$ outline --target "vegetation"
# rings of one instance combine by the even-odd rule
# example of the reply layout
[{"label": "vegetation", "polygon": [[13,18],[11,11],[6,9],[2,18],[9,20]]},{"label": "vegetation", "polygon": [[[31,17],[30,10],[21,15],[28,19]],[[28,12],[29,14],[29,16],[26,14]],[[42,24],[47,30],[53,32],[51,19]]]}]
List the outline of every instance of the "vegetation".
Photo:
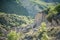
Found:
[{"label": "vegetation", "polygon": [[[1,37],[6,36],[8,32],[9,32],[8,36],[8,40],[14,40],[12,39],[17,40],[18,39],[21,37],[19,35],[19,38],[18,37],[19,33],[16,33],[16,31],[12,31],[10,32],[11,29],[14,30],[11,28],[16,27],[23,27],[21,28],[27,27],[27,25],[31,24],[31,22],[32,24],[34,19],[28,16],[27,17],[25,16],[21,16],[14,14],[12,14],[0,13],[0,35]],[[5,33],[6,31],[7,33]],[[16,34],[17,34],[17,35],[16,36]],[[16,39],[16,37],[17,37],[17,38]]]},{"label": "vegetation", "polygon": [[[2,25],[6,25],[8,27],[16,27],[21,26],[26,26],[32,23],[33,23],[33,19],[32,18],[28,16],[29,17],[24,16],[20,16],[15,14],[10,14],[0,13],[0,24]],[[24,24],[25,25],[23,25],[23,24]]]},{"label": "vegetation", "polygon": [[60,12],[60,4],[56,6],[55,9],[59,14]]},{"label": "vegetation", "polygon": [[47,32],[48,32],[46,27],[46,23],[44,21],[43,23],[42,21],[41,26],[39,29],[39,33],[38,31],[39,35],[38,37],[40,37],[40,40],[49,40],[49,38]]},{"label": "vegetation", "polygon": [[49,38],[47,34],[46,23],[42,23],[41,25],[43,34],[42,33],[42,37],[41,40],[49,40]]},{"label": "vegetation", "polygon": [[[17,30],[13,31],[12,27],[15,27],[15,26],[17,27],[23,27],[24,28],[23,26],[25,25],[22,25],[22,24],[24,24],[27,25],[33,23],[33,21],[34,19],[30,18],[30,17],[26,17],[26,16],[20,16],[15,14],[5,14],[5,13],[2,13],[0,14],[0,27],[1,27],[0,34],[1,37],[5,36],[6,37],[7,36],[6,40],[19,40],[20,39],[24,40],[24,39],[27,39],[28,40],[28,39],[35,40],[37,39],[38,40],[39,39],[39,40],[49,40],[51,38],[51,40],[52,40],[53,37],[56,37],[54,38],[55,40],[56,38],[58,39],[57,36],[54,35],[58,35],[60,31],[59,31],[60,29],[56,27],[56,28],[51,28],[51,29],[49,29],[46,27],[46,23],[45,22],[41,23],[41,27],[39,27],[37,31],[34,31],[34,29],[30,28],[28,32],[25,33],[23,33],[23,31],[20,30],[20,32],[17,32]],[[12,21],[14,23],[16,22],[20,24],[20,26],[17,25],[16,23],[15,26],[13,26],[13,24],[10,25],[7,25],[7,23],[10,24]],[[7,30],[8,33],[7,33],[7,35],[5,35],[5,31],[4,30]],[[21,21],[22,21],[22,24],[21,24]],[[31,20],[29,21],[29,20]],[[20,21],[20,23],[19,22]],[[8,22],[6,23],[6,22]],[[27,26],[27,27],[29,27]],[[4,28],[2,29],[2,28]],[[26,24],[25,23],[26,23]],[[17,25],[17,26],[16,25]],[[21,26],[22,25],[22,26]],[[11,29],[12,29],[12,30]],[[3,30],[3,31],[2,31]],[[53,36],[52,36],[53,35]]]},{"label": "vegetation", "polygon": [[[18,8],[18,6],[21,8],[21,7],[23,7],[21,10],[16,10],[19,11],[18,13],[20,12],[20,14],[22,14],[23,13],[23,15],[17,15],[17,14],[9,14],[9,12],[7,12],[5,13],[5,11],[3,10],[0,12],[0,40],[60,40],[60,4],[59,3],[60,1],[59,0],[55,0],[51,2],[51,1],[50,2],[45,0],[29,0],[29,1],[26,0],[27,2],[29,2],[26,4],[25,1],[22,1],[22,0],[7,0],[5,1],[6,4],[10,2],[15,3],[17,5],[15,8],[12,6],[12,8],[14,8],[14,10],[15,10],[15,9],[17,7]],[[32,15],[31,16],[26,16],[26,15],[29,15],[25,13],[25,11],[24,12],[22,12],[22,9],[24,8],[25,9],[25,7],[27,7],[26,9],[32,9],[29,6],[30,5],[33,8],[34,13],[35,13],[34,8],[36,8],[39,9],[40,8],[39,12],[42,9],[43,11],[38,13],[46,13],[46,20],[45,20],[45,16],[44,16],[45,14],[43,16],[40,17],[43,21],[40,20],[39,18],[40,21],[37,21],[31,17]],[[39,8],[33,6],[37,5]],[[52,24],[53,26],[51,26],[47,24]],[[0,8],[3,9],[3,8],[1,8],[1,7],[3,7],[4,5],[1,6]],[[28,4],[28,3],[31,3],[31,4]],[[30,12],[31,10],[27,12]],[[56,2],[59,1],[58,3]],[[23,4],[22,2],[24,2]],[[58,4],[57,6],[56,4]],[[2,11],[4,11],[3,13]],[[45,21],[44,23],[43,21]],[[2,3],[3,1],[1,2]],[[15,11],[12,11],[15,12]],[[8,9],[8,10],[10,10]],[[25,15],[23,16],[23,15]],[[39,25],[41,25],[39,26]],[[13,2],[12,1],[13,1]],[[20,1],[21,1],[21,2]],[[7,3],[6,2],[7,2]],[[21,3],[22,3],[22,4]],[[25,4],[24,3],[25,3]],[[12,4],[13,5],[13,4]],[[19,4],[19,5],[18,4]],[[32,4],[33,4],[33,5]],[[31,5],[32,5],[32,6]],[[21,12],[20,11],[21,11]],[[16,12],[17,13],[17,12]],[[22,13],[21,12],[22,12]],[[31,12],[32,13],[32,12]],[[39,15],[40,16],[40,15]],[[38,16],[37,16],[38,17]],[[43,18],[44,18],[44,19]],[[48,20],[48,21],[47,20]],[[41,21],[41,22],[40,21]],[[47,21],[47,22],[46,22]],[[40,23],[39,22],[40,22]],[[57,25],[56,25],[57,24]],[[55,25],[56,25],[56,26]]]},{"label": "vegetation", "polygon": [[[38,5],[40,9],[44,10],[51,6],[55,6],[57,4],[44,0],[31,0],[31,2],[37,4]],[[45,1],[46,1],[46,2],[45,3]]]},{"label": "vegetation", "polygon": [[15,31],[10,30],[12,31],[8,34],[7,35],[7,40],[20,40],[22,35],[20,32],[18,33]]},{"label": "vegetation", "polygon": [[57,20],[60,20],[59,16],[60,14],[60,5],[58,3],[58,5],[54,7],[53,5],[53,7],[49,9],[48,13],[47,17],[46,15],[48,21],[52,23],[53,19],[57,24],[58,25],[59,25],[59,21]]}]

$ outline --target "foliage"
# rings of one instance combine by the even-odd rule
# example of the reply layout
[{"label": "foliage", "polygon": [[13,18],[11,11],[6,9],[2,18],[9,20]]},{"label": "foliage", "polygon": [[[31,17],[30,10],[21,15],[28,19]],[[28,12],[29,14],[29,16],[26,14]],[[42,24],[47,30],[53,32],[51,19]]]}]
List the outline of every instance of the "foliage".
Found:
[{"label": "foliage", "polygon": [[[19,34],[14,31],[10,32],[10,31],[12,28],[13,27],[20,27],[18,28],[23,27],[21,28],[25,27],[30,24],[34,22],[33,21],[34,19],[29,16],[23,16],[19,15],[21,16],[14,14],[9,14],[1,13],[0,11],[0,27],[4,29],[2,29],[0,30],[0,34],[1,38],[4,33],[4,37],[5,35],[5,31],[4,30],[9,31],[6,33],[11,32],[7,35],[12,36],[12,38],[14,37],[13,34],[13,32],[16,37],[16,34]],[[1,31],[3,30],[3,34]],[[12,40],[14,39],[10,39]]]},{"label": "foliage", "polygon": [[45,31],[46,29],[46,23],[44,21],[42,24],[41,22],[41,27],[42,31]]},{"label": "foliage", "polygon": [[43,33],[42,36],[41,40],[48,40],[49,39],[47,33]]},{"label": "foliage", "polygon": [[43,22],[42,21],[41,26],[39,29],[39,32],[47,31],[46,28],[46,24],[47,23]]},{"label": "foliage", "polygon": [[60,13],[60,4],[56,6],[55,9],[56,11]]},{"label": "foliage", "polygon": [[41,35],[41,38],[39,39],[44,40],[48,40],[49,38],[47,32],[46,23],[44,22],[41,23],[41,28],[38,29],[40,30],[39,33],[40,33],[39,36],[40,37]]},{"label": "foliage", "polygon": [[12,31],[11,29],[11,32],[6,36],[8,37],[7,40],[19,40],[19,39],[21,35],[20,33],[16,33],[16,31]]},{"label": "foliage", "polygon": [[0,28],[0,36],[3,36],[3,34]]},{"label": "foliage", "polygon": [[46,23],[44,21],[41,25],[42,32],[43,32],[41,40],[48,40],[49,39],[47,34]]},{"label": "foliage", "polygon": [[[0,24],[2,24],[2,25],[6,25],[7,27],[10,26],[10,27],[18,27],[18,26],[24,26],[24,25],[27,26],[29,24],[33,23],[33,19],[31,17],[28,17],[28,16],[20,16],[15,14],[5,14],[5,13],[0,13]],[[23,24],[25,24],[23,25]]]},{"label": "foliage", "polygon": [[[48,20],[49,21],[51,22],[53,18],[54,20],[54,17],[58,16],[60,13],[60,5],[55,6],[51,7],[50,8],[48,12],[48,15],[46,16]],[[56,21],[56,20],[55,19],[55,21]]]},{"label": "foliage", "polygon": [[54,3],[50,2],[52,3],[48,2],[45,2],[45,0],[31,0],[31,2],[36,4],[40,7],[39,8],[44,10],[48,8],[50,6],[54,6],[56,4]]}]

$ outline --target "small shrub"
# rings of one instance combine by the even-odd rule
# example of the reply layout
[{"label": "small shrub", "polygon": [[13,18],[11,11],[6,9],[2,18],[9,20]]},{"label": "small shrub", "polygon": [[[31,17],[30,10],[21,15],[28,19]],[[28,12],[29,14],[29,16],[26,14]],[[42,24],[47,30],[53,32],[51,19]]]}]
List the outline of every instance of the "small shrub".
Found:
[{"label": "small shrub", "polygon": [[42,21],[41,26],[39,29],[39,35],[38,36],[40,40],[48,40],[49,38],[47,32],[46,24],[47,23],[43,22]]},{"label": "small shrub", "polygon": [[43,33],[42,34],[41,40],[48,40],[49,39],[47,33],[46,23],[44,22],[42,23],[41,24],[41,29]]},{"label": "small shrub", "polygon": [[46,32],[45,31],[42,35],[42,36],[41,40],[49,40],[49,38]]},{"label": "small shrub", "polygon": [[6,36],[8,37],[7,40],[19,40],[20,34],[21,33],[16,33],[16,31],[12,31]]}]

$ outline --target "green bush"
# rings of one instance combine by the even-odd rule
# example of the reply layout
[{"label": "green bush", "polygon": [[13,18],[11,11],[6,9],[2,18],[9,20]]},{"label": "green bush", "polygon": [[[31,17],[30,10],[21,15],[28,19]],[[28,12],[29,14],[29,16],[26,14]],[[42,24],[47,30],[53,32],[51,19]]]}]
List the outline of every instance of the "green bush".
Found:
[{"label": "green bush", "polygon": [[42,35],[42,36],[41,40],[49,40],[49,38],[46,32],[45,31]]},{"label": "green bush", "polygon": [[45,31],[46,29],[46,23],[44,21],[42,24],[41,22],[41,27],[42,31]]},{"label": "green bush", "polygon": [[39,32],[47,31],[46,28],[46,24],[47,23],[43,22],[42,21],[41,26],[39,29]]},{"label": "green bush", "polygon": [[60,4],[56,6],[55,9],[57,12],[60,12]]},{"label": "green bush", "polygon": [[38,39],[43,40],[48,40],[49,38],[47,32],[46,24],[47,23],[43,22],[42,21],[41,26],[39,29],[39,33],[38,37],[41,37]]},{"label": "green bush", "polygon": [[[48,21],[51,22],[53,21],[51,20],[55,18],[54,17],[58,16],[59,13],[60,15],[60,5],[55,6],[49,8],[51,9],[48,11],[48,15],[46,16]],[[55,19],[55,21],[56,21],[56,20]]]},{"label": "green bush", "polygon": [[49,38],[47,34],[47,32],[46,23],[44,22],[42,23],[41,24],[41,29],[43,33],[42,34],[41,40],[48,40]]},{"label": "green bush", "polygon": [[20,37],[20,33],[16,33],[16,31],[12,31],[6,36],[8,37],[7,40],[19,40]]}]

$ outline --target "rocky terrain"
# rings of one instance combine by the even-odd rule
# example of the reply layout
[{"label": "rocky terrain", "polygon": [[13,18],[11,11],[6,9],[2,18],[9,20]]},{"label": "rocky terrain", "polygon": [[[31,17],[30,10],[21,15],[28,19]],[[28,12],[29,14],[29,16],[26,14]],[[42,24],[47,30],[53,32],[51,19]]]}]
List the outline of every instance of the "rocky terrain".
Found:
[{"label": "rocky terrain", "polygon": [[0,40],[60,40],[60,0],[0,0]]},{"label": "rocky terrain", "polygon": [[[0,34],[0,38],[1,40],[5,40],[7,38],[7,34],[12,30],[17,32],[18,34],[19,32],[22,33],[22,37],[21,40],[26,40],[24,39],[29,40],[39,40],[40,38],[39,34],[42,32],[39,33],[39,29],[41,26],[36,23],[38,22],[33,21],[35,20],[29,17],[23,16],[19,16],[15,14],[9,14],[1,13],[0,16],[0,31],[1,29]],[[60,31],[60,27],[58,26],[56,27],[48,27],[47,29],[48,31],[47,32],[50,38],[53,38],[50,40],[54,39],[52,40],[60,40],[59,36],[60,38],[60,33],[59,35]],[[25,19],[24,20],[24,18],[25,18]],[[25,20],[26,19],[28,20]],[[30,20],[30,21],[29,22],[29,20]],[[35,22],[35,23],[34,24],[34,22]],[[21,25],[21,23],[22,23],[22,24]],[[40,22],[40,24],[41,24],[41,23]]]}]

